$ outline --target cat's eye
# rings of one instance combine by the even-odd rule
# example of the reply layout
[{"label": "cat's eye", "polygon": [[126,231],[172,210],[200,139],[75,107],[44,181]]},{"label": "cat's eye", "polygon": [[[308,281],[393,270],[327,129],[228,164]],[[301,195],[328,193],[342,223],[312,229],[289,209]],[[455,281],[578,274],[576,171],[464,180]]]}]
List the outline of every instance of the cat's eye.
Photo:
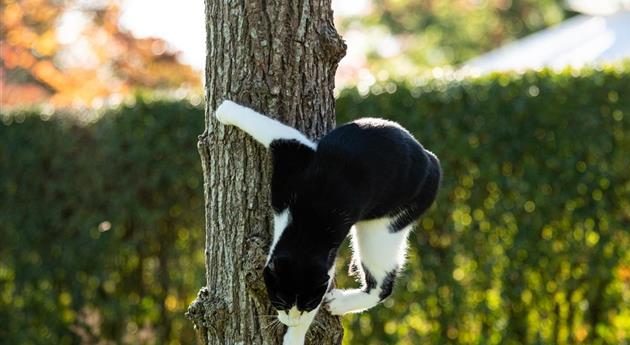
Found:
[{"label": "cat's eye", "polygon": [[286,311],[290,309],[290,306],[289,306],[282,302],[276,299],[272,299],[270,300],[275,309],[282,311]]},{"label": "cat's eye", "polygon": [[278,279],[278,277],[275,271],[273,271],[273,265],[269,266],[266,266],[263,271],[263,277],[265,281],[268,284],[272,284],[273,286],[274,282]]},{"label": "cat's eye", "polygon": [[325,287],[323,286],[328,287],[329,281],[329,279],[326,280],[322,282],[323,283],[317,285],[318,288]]},{"label": "cat's eye", "polygon": [[323,297],[317,297],[309,301],[304,305],[304,309],[305,311],[309,312],[315,309],[320,303]]}]

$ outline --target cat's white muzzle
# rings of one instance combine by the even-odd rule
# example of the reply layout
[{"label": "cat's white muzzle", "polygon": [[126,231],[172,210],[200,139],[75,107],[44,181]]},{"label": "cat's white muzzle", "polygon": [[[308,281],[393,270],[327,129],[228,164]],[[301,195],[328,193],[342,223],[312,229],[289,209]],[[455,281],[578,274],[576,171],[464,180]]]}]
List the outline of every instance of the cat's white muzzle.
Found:
[{"label": "cat's white muzzle", "polygon": [[297,310],[297,309],[294,305],[288,312],[284,311],[278,311],[278,318],[281,322],[287,326],[292,327],[298,326],[306,320],[302,316],[304,314]]},{"label": "cat's white muzzle", "polygon": [[294,305],[288,312],[284,311],[278,311],[278,318],[280,322],[289,327],[295,327],[304,324],[310,324],[314,318],[316,313],[317,309],[313,311],[309,312],[301,312]]}]

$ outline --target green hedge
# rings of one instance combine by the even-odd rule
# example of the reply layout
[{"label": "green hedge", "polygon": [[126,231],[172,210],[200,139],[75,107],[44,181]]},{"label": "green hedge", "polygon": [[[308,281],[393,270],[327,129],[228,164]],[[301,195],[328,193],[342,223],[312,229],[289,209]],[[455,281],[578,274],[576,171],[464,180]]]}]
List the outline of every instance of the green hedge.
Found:
[{"label": "green hedge", "polygon": [[372,312],[344,319],[349,332],[346,344],[619,344],[630,339],[630,143],[630,71],[627,67],[603,70],[527,73],[521,76],[498,74],[478,79],[445,81],[418,80],[415,85],[390,83],[372,86],[369,94],[361,95],[356,89],[341,92],[337,106],[341,122],[352,119],[344,116],[385,116],[401,123],[440,157],[444,171],[443,187],[434,210],[422,220],[411,240],[410,262],[391,300]]},{"label": "green hedge", "polygon": [[[630,66],[615,69],[528,73],[522,76],[501,74],[470,80],[419,80],[414,83],[388,83],[375,85],[364,95],[353,89],[342,91],[338,101],[339,123],[351,120],[347,115],[388,117],[401,123],[441,158],[445,173],[443,187],[436,206],[421,221],[411,240],[410,261],[390,300],[368,312],[344,318],[348,344],[620,344],[630,336],[630,144]],[[25,344],[78,344],[106,338],[118,343],[193,343],[193,330],[181,314],[203,281],[203,250],[201,170],[195,144],[203,126],[203,110],[186,102],[138,101],[109,111],[86,125],[65,114],[41,115],[34,111],[1,115],[0,138],[0,343]],[[340,266],[341,286],[354,286],[344,272]]]},{"label": "green hedge", "polygon": [[196,136],[203,126],[202,109],[183,102],[144,102],[140,99],[136,104],[109,111],[93,123],[83,124],[68,114],[40,115],[35,112],[23,112],[2,116],[0,127],[0,221],[1,229],[0,266],[0,344],[97,344],[96,339],[110,339],[118,343],[134,344],[153,343],[142,339],[178,340],[185,344],[194,343],[194,331],[182,314],[203,282],[203,200],[201,169],[196,151]]}]

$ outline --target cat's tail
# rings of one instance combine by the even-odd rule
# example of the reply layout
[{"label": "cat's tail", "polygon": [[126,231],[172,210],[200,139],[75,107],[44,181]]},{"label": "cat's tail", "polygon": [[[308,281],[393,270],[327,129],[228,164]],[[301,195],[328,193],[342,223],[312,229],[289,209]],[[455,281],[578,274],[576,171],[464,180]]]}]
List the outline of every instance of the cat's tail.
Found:
[{"label": "cat's tail", "polygon": [[407,207],[408,208],[397,216],[390,227],[391,231],[395,232],[403,229],[415,221],[428,209],[429,209],[435,200],[442,180],[442,169],[439,160],[432,152],[425,150],[426,155],[429,159],[428,172],[423,182],[419,193]]},{"label": "cat's tail", "polygon": [[432,205],[435,200],[442,181],[442,174],[443,174],[440,162],[436,155],[426,149],[425,152],[429,158],[430,162],[428,174],[423,184],[418,200],[417,208],[418,212],[418,217],[424,213]]}]

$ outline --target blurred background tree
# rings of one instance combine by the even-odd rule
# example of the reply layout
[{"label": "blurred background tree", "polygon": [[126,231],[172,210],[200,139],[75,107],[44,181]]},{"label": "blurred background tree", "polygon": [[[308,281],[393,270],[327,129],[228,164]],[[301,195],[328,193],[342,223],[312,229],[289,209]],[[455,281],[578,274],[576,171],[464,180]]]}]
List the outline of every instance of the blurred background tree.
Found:
[{"label": "blurred background tree", "polygon": [[[97,106],[110,97],[121,97],[137,89],[168,90],[183,88],[200,88],[200,76],[191,67],[178,62],[177,53],[170,51],[167,42],[157,38],[138,39],[119,25],[120,12],[118,4],[104,1],[54,0],[3,0],[0,42],[2,48],[0,57],[1,93],[1,105],[15,105],[47,101],[57,106]],[[63,16],[70,16],[82,24],[68,27],[61,27]]]},{"label": "blurred background tree", "polygon": [[[201,72],[183,63],[179,52],[175,51],[171,43],[156,37],[136,38],[130,29],[121,25],[121,10],[132,0],[110,1],[52,0],[3,0],[1,40],[0,72],[3,91],[0,100],[0,104],[15,105],[48,101],[61,106],[78,105],[89,106],[117,100],[138,88],[170,90],[175,89],[200,90]],[[350,85],[364,79],[380,79],[407,77],[437,66],[455,65],[510,41],[559,22],[573,14],[563,8],[560,0],[363,0],[354,2],[335,1],[337,26],[349,44],[348,56],[342,60],[337,77],[338,86]],[[174,27],[189,19],[185,17],[169,16],[167,12],[164,21]],[[197,42],[192,45],[203,45],[203,37],[182,35],[175,40]],[[204,50],[194,50],[195,68],[203,66]],[[148,8],[157,4],[137,0]],[[142,27],[143,19],[138,19],[134,27]]]},{"label": "blurred background tree", "polygon": [[[343,35],[351,39],[349,56],[362,62],[357,69],[356,62],[344,67],[342,63],[341,73],[349,74],[345,77],[355,81],[359,78],[377,78],[381,80],[413,76],[437,66],[454,66],[508,42],[557,23],[570,16],[570,12],[564,9],[560,0],[373,0],[365,3],[364,9],[352,15],[338,19]],[[353,45],[351,40],[356,40],[357,44]]]}]

